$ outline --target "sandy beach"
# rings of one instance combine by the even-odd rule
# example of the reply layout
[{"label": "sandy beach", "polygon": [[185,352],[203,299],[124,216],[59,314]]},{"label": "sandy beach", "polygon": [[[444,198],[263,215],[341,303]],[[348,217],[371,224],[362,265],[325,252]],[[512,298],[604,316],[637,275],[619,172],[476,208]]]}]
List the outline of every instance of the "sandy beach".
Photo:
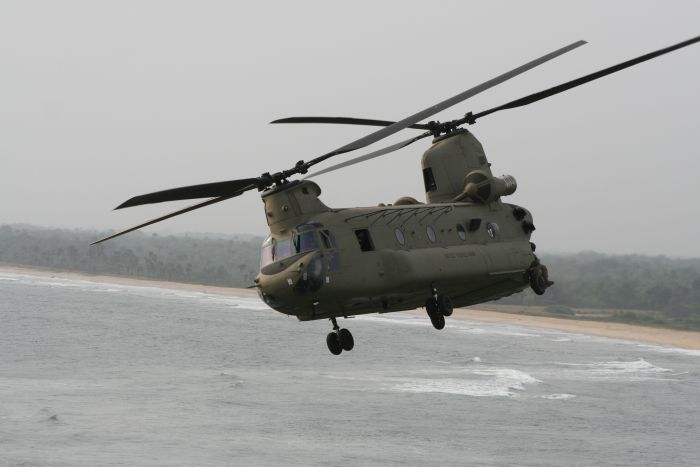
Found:
[{"label": "sandy beach", "polygon": [[[510,324],[532,328],[557,330],[566,332],[598,336],[689,349],[700,350],[700,332],[684,331],[608,322],[554,318],[482,310],[476,307],[455,310],[451,319],[463,319]],[[243,296],[257,296],[254,290],[150,280],[115,276],[83,274],[79,273],[0,265],[0,272],[48,277],[55,277],[104,283],[191,290],[211,294]],[[424,313],[421,309],[411,313]]]}]

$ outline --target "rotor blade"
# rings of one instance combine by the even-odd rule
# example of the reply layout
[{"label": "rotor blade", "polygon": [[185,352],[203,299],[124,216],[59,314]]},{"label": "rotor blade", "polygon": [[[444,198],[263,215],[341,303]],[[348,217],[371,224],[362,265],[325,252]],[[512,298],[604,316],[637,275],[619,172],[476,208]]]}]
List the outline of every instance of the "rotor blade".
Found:
[{"label": "rotor blade", "polygon": [[627,68],[675,50],[679,49],[700,41],[700,36],[693,38],[663,49],[658,50],[604,69],[579,78],[553,87],[518,99],[497,107],[472,115],[470,122],[471,123],[477,119],[495,112],[502,110],[515,108],[527,105],[578,86]]},{"label": "rotor blade", "polygon": [[228,196],[237,192],[242,188],[252,185],[257,185],[259,179],[255,178],[226,181],[175,188],[133,197],[115,208],[115,210],[134,206],[179,200],[205,198]]},{"label": "rotor blade", "polygon": [[[344,117],[320,117],[292,117],[275,120],[269,123],[273,124],[284,123],[311,123],[334,124],[369,125],[367,126],[389,126],[397,122],[390,121],[371,119]],[[414,124],[406,127],[407,128],[427,130],[429,129],[427,124]]]},{"label": "rotor blade", "polygon": [[359,157],[354,158],[327,168],[309,175],[303,179],[306,179],[313,177],[355,164],[381,156],[405,147],[421,139],[433,134],[429,131],[427,132],[415,137],[395,144]]},{"label": "rotor blade", "polygon": [[230,195],[217,197],[179,210],[136,226],[123,230],[114,234],[91,243],[93,245],[109,240],[133,231],[141,228],[179,215],[229,199],[239,195],[246,191],[257,187],[257,184],[253,184],[248,186],[244,189]]},{"label": "rotor blade", "polygon": [[587,43],[581,40],[550,53],[481,84],[419,112],[339,148],[331,152],[307,162],[303,165],[306,169],[333,156],[362,148],[374,143],[423,120],[469,98],[548,61]]}]

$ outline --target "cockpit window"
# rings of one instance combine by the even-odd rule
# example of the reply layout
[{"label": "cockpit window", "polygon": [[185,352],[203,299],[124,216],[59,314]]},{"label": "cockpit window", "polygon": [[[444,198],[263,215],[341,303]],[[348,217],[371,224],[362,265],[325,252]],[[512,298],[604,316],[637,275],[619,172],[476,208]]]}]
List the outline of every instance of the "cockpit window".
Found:
[{"label": "cockpit window", "polygon": [[295,253],[302,253],[313,250],[318,248],[319,246],[315,231],[309,231],[295,234],[293,239],[294,249]]},{"label": "cockpit window", "polygon": [[323,242],[325,248],[327,249],[336,248],[337,244],[333,235],[327,230],[321,230],[320,233],[322,242]]},{"label": "cockpit window", "polygon": [[311,231],[304,229],[300,232],[295,232],[292,238],[276,240],[270,236],[263,243],[261,249],[261,268],[270,264],[273,262],[285,259],[295,254],[308,252],[319,248],[319,241],[315,230]]},{"label": "cockpit window", "polygon": [[278,261],[286,258],[292,255],[292,245],[290,239],[285,239],[283,240],[279,240],[276,244],[274,252],[274,261]]},{"label": "cockpit window", "polygon": [[263,243],[261,249],[261,256],[260,267],[262,268],[270,264],[274,261],[274,238],[268,237]]}]

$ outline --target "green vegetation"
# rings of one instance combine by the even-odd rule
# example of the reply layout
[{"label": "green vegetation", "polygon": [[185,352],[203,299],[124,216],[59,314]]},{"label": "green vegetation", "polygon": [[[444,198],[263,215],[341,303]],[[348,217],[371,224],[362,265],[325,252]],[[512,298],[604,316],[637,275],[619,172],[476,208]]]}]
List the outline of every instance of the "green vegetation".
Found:
[{"label": "green vegetation", "polygon": [[46,229],[28,226],[2,225],[0,229],[0,262],[17,265],[40,267],[93,274],[105,274],[220,286],[245,287],[252,285],[258,270],[259,258],[259,247],[264,238],[246,236],[162,236],[137,232],[99,245],[89,246],[91,242],[107,234],[103,232],[72,230]]},{"label": "green vegetation", "polygon": [[[107,274],[221,286],[240,287],[250,286],[258,270],[259,247],[264,238],[247,236],[197,235],[160,236],[138,232],[92,247],[88,246],[90,242],[107,234],[103,232],[49,229],[18,225],[1,225],[0,230],[0,262],[10,264],[96,274]],[[542,262],[548,266],[550,278],[556,283],[541,297],[529,290],[501,300],[496,303],[534,307],[551,316],[617,321],[638,324],[700,330],[700,259],[676,259],[635,255],[614,256],[586,252],[573,255],[542,255]]]},{"label": "green vegetation", "polygon": [[700,330],[700,259],[674,259],[661,256],[654,257],[635,255],[613,256],[590,252],[583,252],[573,255],[543,255],[540,260],[548,267],[550,279],[556,283],[542,296],[538,296],[528,289],[522,293],[503,299],[499,303],[540,306],[551,312],[557,312],[552,307],[567,307],[571,309],[589,309],[604,310],[597,313],[576,313],[577,319],[601,319],[638,324]]}]

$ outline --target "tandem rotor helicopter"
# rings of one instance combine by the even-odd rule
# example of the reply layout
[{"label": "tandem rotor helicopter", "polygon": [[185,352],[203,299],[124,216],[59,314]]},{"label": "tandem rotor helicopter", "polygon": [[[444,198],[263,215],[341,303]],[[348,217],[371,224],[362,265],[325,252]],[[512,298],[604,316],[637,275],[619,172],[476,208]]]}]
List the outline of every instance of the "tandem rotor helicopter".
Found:
[{"label": "tandem rotor helicopter", "polygon": [[[455,306],[462,307],[504,297],[531,287],[539,295],[552,285],[545,267],[538,259],[530,236],[535,229],[531,213],[523,207],[501,201],[503,197],[515,192],[517,185],[513,176],[494,177],[480,141],[461,125],[474,124],[478,119],[499,111],[524,106],[700,41],[699,36],[478,113],[470,112],[455,121],[419,123],[431,116],[586,43],[580,40],[532,61],[397,122],[341,117],[295,117],[278,120],[271,123],[326,123],[380,126],[384,128],[309,161],[299,161],[289,169],[249,178],[176,188],[133,197],[115,209],[178,200],[206,198],[210,199],[100,239],[93,245],[175,216],[242,195],[251,190],[260,191],[270,234],[261,247],[260,271],[253,283],[263,301],[278,312],[296,316],[300,320],[330,319],[333,327],[326,340],[330,352],[336,355],[355,347],[351,331],[338,327],[337,318],[370,313],[384,313],[425,307],[434,328],[442,329]],[[434,140],[421,159],[426,198],[424,203],[410,197],[402,197],[392,204],[372,207],[330,208],[320,200],[321,188],[309,178],[393,152],[429,136]],[[424,131],[415,137],[294,180],[294,176],[307,174],[311,168],[328,159],[366,147],[406,128]]]}]

